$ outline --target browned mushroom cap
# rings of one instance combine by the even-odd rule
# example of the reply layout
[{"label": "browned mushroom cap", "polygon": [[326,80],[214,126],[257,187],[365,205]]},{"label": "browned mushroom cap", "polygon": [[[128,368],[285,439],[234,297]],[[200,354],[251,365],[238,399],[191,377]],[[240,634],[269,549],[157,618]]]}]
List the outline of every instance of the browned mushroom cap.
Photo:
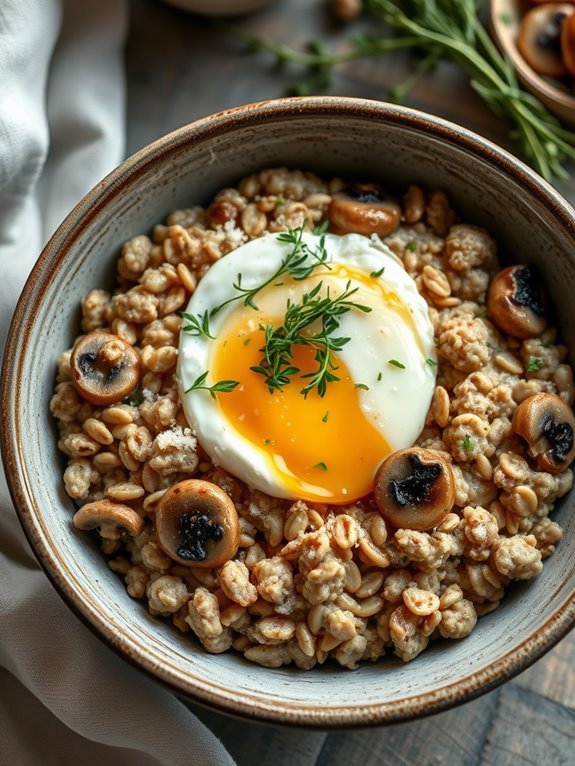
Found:
[{"label": "browned mushroom cap", "polygon": [[575,417],[571,408],[558,396],[548,393],[538,393],[524,400],[515,410],[512,421],[514,431],[527,441],[529,455],[534,458],[539,468],[544,471],[555,474],[565,470],[575,458],[575,445],[574,441],[575,425]]},{"label": "browned mushroom cap", "polygon": [[573,10],[573,6],[566,3],[547,3],[539,4],[527,12],[522,19],[518,33],[517,46],[519,51],[527,63],[537,72],[542,75],[557,78],[564,76],[567,72],[561,54],[561,30],[564,20]]},{"label": "browned mushroom cap", "polygon": [[539,336],[546,328],[548,323],[546,315],[547,309],[547,300],[537,271],[533,265],[515,265],[506,268],[495,275],[490,284],[487,297],[487,306],[488,316],[499,329],[515,337],[523,339]]},{"label": "browned mushroom cap", "polygon": [[375,233],[381,236],[385,236],[393,232],[399,225],[402,211],[398,205],[385,199],[382,188],[376,184],[355,184],[344,191],[337,193],[333,196],[327,211],[327,217],[335,231],[341,234],[353,232],[369,236]]},{"label": "browned mushroom cap", "polygon": [[134,390],[139,381],[140,369],[139,357],[133,347],[116,335],[100,331],[94,331],[78,339],[72,350],[70,362],[74,382],[82,397],[92,404],[105,406],[119,402]]},{"label": "browned mushroom cap", "polygon": [[572,11],[563,22],[561,29],[560,43],[562,60],[564,65],[570,74],[575,77],[575,11]]},{"label": "browned mushroom cap", "polygon": [[91,530],[99,527],[101,536],[110,539],[119,539],[123,531],[133,536],[139,535],[143,531],[144,521],[140,515],[133,509],[127,506],[107,500],[101,500],[85,504],[76,512],[73,518],[73,525],[80,530]]},{"label": "browned mushroom cap", "polygon": [[172,486],[161,498],[156,509],[156,530],[159,543],[163,550],[173,559],[179,563],[190,567],[209,568],[220,566],[234,556],[239,546],[239,521],[233,501],[220,487],[207,481],[190,479],[180,482]]},{"label": "browned mushroom cap", "polygon": [[438,525],[450,511],[455,501],[455,482],[450,465],[437,452],[415,447],[396,451],[383,461],[376,474],[374,482],[374,498],[383,517],[395,528],[405,528],[421,531],[430,529]]}]

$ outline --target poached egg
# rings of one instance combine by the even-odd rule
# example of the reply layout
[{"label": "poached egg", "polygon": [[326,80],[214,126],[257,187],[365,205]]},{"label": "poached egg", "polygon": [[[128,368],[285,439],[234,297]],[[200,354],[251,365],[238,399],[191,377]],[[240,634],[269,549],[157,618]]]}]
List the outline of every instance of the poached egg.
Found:
[{"label": "poached egg", "polygon": [[[314,266],[303,280],[284,272],[275,277],[294,246],[271,233],[243,245],[212,265],[198,285],[185,311],[209,332],[181,332],[177,376],[186,418],[212,461],[254,488],[273,496],[334,504],[347,504],[372,492],[375,470],[389,453],[413,445],[423,427],[435,385],[436,358],[427,304],[397,258],[379,239],[350,234],[341,236],[326,234],[321,239],[325,258],[320,262],[313,254],[320,252],[320,236],[304,232],[300,238],[310,265]],[[283,325],[288,308],[303,306],[311,297],[334,299],[353,289],[348,301],[364,309],[352,307],[338,317],[339,325],[329,337],[349,339],[319,360],[317,345],[293,345],[291,363],[296,370],[280,388],[271,389],[258,368],[265,358],[266,332]],[[323,362],[330,364],[329,370],[337,379],[327,383],[323,394],[317,386],[304,390]],[[317,334],[321,327],[320,320],[301,331],[303,335]],[[249,304],[245,299],[248,290],[255,291]],[[228,382],[226,391],[217,390],[223,380]]]}]

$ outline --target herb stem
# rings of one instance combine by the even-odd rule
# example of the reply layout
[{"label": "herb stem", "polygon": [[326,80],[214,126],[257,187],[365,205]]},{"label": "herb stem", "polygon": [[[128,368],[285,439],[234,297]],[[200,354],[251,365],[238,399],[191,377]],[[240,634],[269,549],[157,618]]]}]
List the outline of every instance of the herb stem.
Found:
[{"label": "herb stem", "polygon": [[418,37],[357,38],[353,47],[341,53],[330,53],[322,48],[318,51],[303,52],[281,43],[277,43],[266,37],[255,37],[238,28],[227,29],[246,43],[253,52],[263,51],[270,53],[275,57],[278,64],[291,62],[310,69],[320,69],[343,64],[357,59],[414,47],[419,43]]}]

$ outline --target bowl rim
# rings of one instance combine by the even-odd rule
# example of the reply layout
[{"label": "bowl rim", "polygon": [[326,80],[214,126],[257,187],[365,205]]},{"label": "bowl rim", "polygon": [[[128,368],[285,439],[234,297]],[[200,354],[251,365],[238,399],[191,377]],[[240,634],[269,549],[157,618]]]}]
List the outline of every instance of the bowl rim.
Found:
[{"label": "bowl rim", "polygon": [[134,665],[165,685],[180,697],[231,714],[263,722],[292,725],[312,729],[347,728],[398,723],[441,711],[475,698],[515,676],[542,656],[575,626],[575,593],[568,597],[544,625],[492,664],[432,691],[402,699],[360,706],[339,706],[325,711],[320,706],[303,703],[269,703],[223,687],[212,681],[180,672],[153,655],[133,635],[116,633],[100,616],[96,607],[83,600],[68,572],[64,571],[52,553],[42,521],[40,508],[36,505],[28,478],[22,441],[18,438],[21,396],[17,383],[26,352],[29,329],[33,325],[37,307],[72,243],[115,195],[142,172],[185,145],[217,136],[232,129],[287,120],[291,117],[342,116],[380,121],[424,132],[455,146],[513,176],[519,185],[553,211],[575,238],[575,212],[556,190],[517,158],[483,137],[441,118],[413,109],[383,102],[349,97],[319,96],[289,98],[258,102],[223,111],[188,124],[160,138],[128,158],[96,185],[71,211],[45,246],[21,293],[9,331],[3,364],[0,394],[3,402],[1,444],[8,485],[19,520],[39,562],[59,594],[72,610],[101,640]]}]

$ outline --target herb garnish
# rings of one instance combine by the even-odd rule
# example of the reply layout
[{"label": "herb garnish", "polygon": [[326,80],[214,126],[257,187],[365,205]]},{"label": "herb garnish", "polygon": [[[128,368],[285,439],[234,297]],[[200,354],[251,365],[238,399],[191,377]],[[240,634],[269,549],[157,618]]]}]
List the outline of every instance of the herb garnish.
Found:
[{"label": "herb garnish", "polygon": [[401,369],[405,369],[405,365],[397,360],[395,359],[390,359],[387,363]]},{"label": "herb garnish", "polygon": [[370,277],[374,278],[378,278],[383,274],[385,270],[385,265],[378,270],[379,271],[374,271],[370,273]]},{"label": "herb garnish", "polygon": [[196,316],[182,311],[182,317],[190,323],[182,327],[182,331],[188,333],[193,336],[199,336],[204,335],[209,338],[214,339],[214,336],[211,334],[209,324],[209,315],[207,309],[202,316]]},{"label": "herb garnish", "polygon": [[[440,61],[456,62],[468,75],[471,85],[491,111],[508,119],[512,128],[510,134],[527,161],[547,180],[568,178],[569,174],[565,164],[575,159],[575,133],[561,124],[538,99],[520,86],[510,60],[499,52],[479,18],[479,3],[475,0],[404,0],[400,3],[393,0],[363,0],[363,7],[384,21],[386,27],[378,33],[354,37],[348,50],[332,54],[316,41],[309,45],[310,53],[304,53],[266,39],[249,37],[239,29],[234,32],[247,40],[251,50],[266,51],[274,55],[278,64],[293,62],[302,66],[310,73],[310,78],[299,83],[296,95],[303,95],[331,85],[331,72],[336,65],[366,56],[375,57],[401,49],[415,51],[418,58],[412,74],[403,83],[388,92],[389,99],[399,101],[403,100],[420,78]],[[396,31],[395,37],[387,34],[388,26]]]},{"label": "herb garnish", "polygon": [[527,364],[527,370],[530,372],[536,372],[540,371],[543,367],[544,363],[543,359],[533,356],[529,356]]},{"label": "herb garnish", "polygon": [[409,251],[410,252],[415,253],[417,250],[417,246],[415,240],[411,240],[405,245],[405,249]]},{"label": "herb garnish", "polygon": [[327,423],[329,416],[329,411],[326,411],[326,412],[323,418],[322,417],[322,422]]},{"label": "herb garnish", "polygon": [[363,383],[356,383],[354,386],[354,388],[368,391],[369,390],[369,386]]},{"label": "herb garnish", "polygon": [[228,393],[234,390],[239,385],[239,381],[228,380],[224,380],[217,382],[211,386],[204,385],[206,379],[209,371],[206,371],[197,378],[188,389],[184,393],[188,393],[193,390],[198,390],[200,389],[207,390],[210,394],[212,398],[216,399],[216,392]]},{"label": "herb garnish", "polygon": [[323,462],[319,462],[311,467],[316,468],[317,468],[321,470],[326,471],[328,470],[327,465]]},{"label": "herb garnish", "polygon": [[435,367],[439,364],[436,361],[430,358],[428,358],[427,357],[426,362],[430,367]]},{"label": "herb garnish", "polygon": [[466,436],[463,440],[462,444],[464,449],[467,453],[471,453],[473,450],[474,444],[472,439],[468,436]]},{"label": "herb garnish", "polygon": [[[328,286],[325,298],[319,295],[324,282],[319,282],[310,292],[304,293],[300,303],[288,303],[283,324],[275,328],[269,323],[259,328],[265,331],[265,343],[261,350],[264,355],[259,364],[249,369],[264,376],[270,393],[282,390],[300,370],[293,362],[293,347],[299,345],[315,348],[315,360],[318,365],[317,370],[301,376],[310,381],[300,390],[305,398],[316,387],[321,398],[326,394],[327,383],[339,381],[339,377],[334,372],[337,368],[332,359],[332,352],[339,352],[348,341],[350,337],[334,337],[333,333],[338,329],[341,316],[353,309],[366,313],[370,312],[371,308],[350,300],[359,289],[350,287],[352,281],[348,281],[344,292],[332,299]],[[321,323],[320,329],[314,333],[309,330],[316,321]]]},{"label": "herb garnish", "polygon": [[377,376],[377,380],[378,382],[382,380],[383,375],[381,371],[380,371]]},{"label": "herb garnish", "polygon": [[225,306],[237,300],[243,300],[244,305],[257,310],[258,308],[254,301],[255,296],[264,288],[273,283],[284,274],[288,274],[298,281],[307,279],[316,267],[323,266],[329,270],[328,259],[328,254],[325,247],[325,233],[328,225],[327,221],[314,229],[312,233],[319,237],[318,246],[312,250],[303,240],[303,235],[307,221],[304,221],[300,227],[283,232],[277,235],[278,241],[291,244],[293,248],[282,261],[277,269],[267,280],[253,288],[247,288],[242,285],[242,274],[237,274],[237,281],[232,285],[238,293],[212,309],[209,316],[214,316]]}]

